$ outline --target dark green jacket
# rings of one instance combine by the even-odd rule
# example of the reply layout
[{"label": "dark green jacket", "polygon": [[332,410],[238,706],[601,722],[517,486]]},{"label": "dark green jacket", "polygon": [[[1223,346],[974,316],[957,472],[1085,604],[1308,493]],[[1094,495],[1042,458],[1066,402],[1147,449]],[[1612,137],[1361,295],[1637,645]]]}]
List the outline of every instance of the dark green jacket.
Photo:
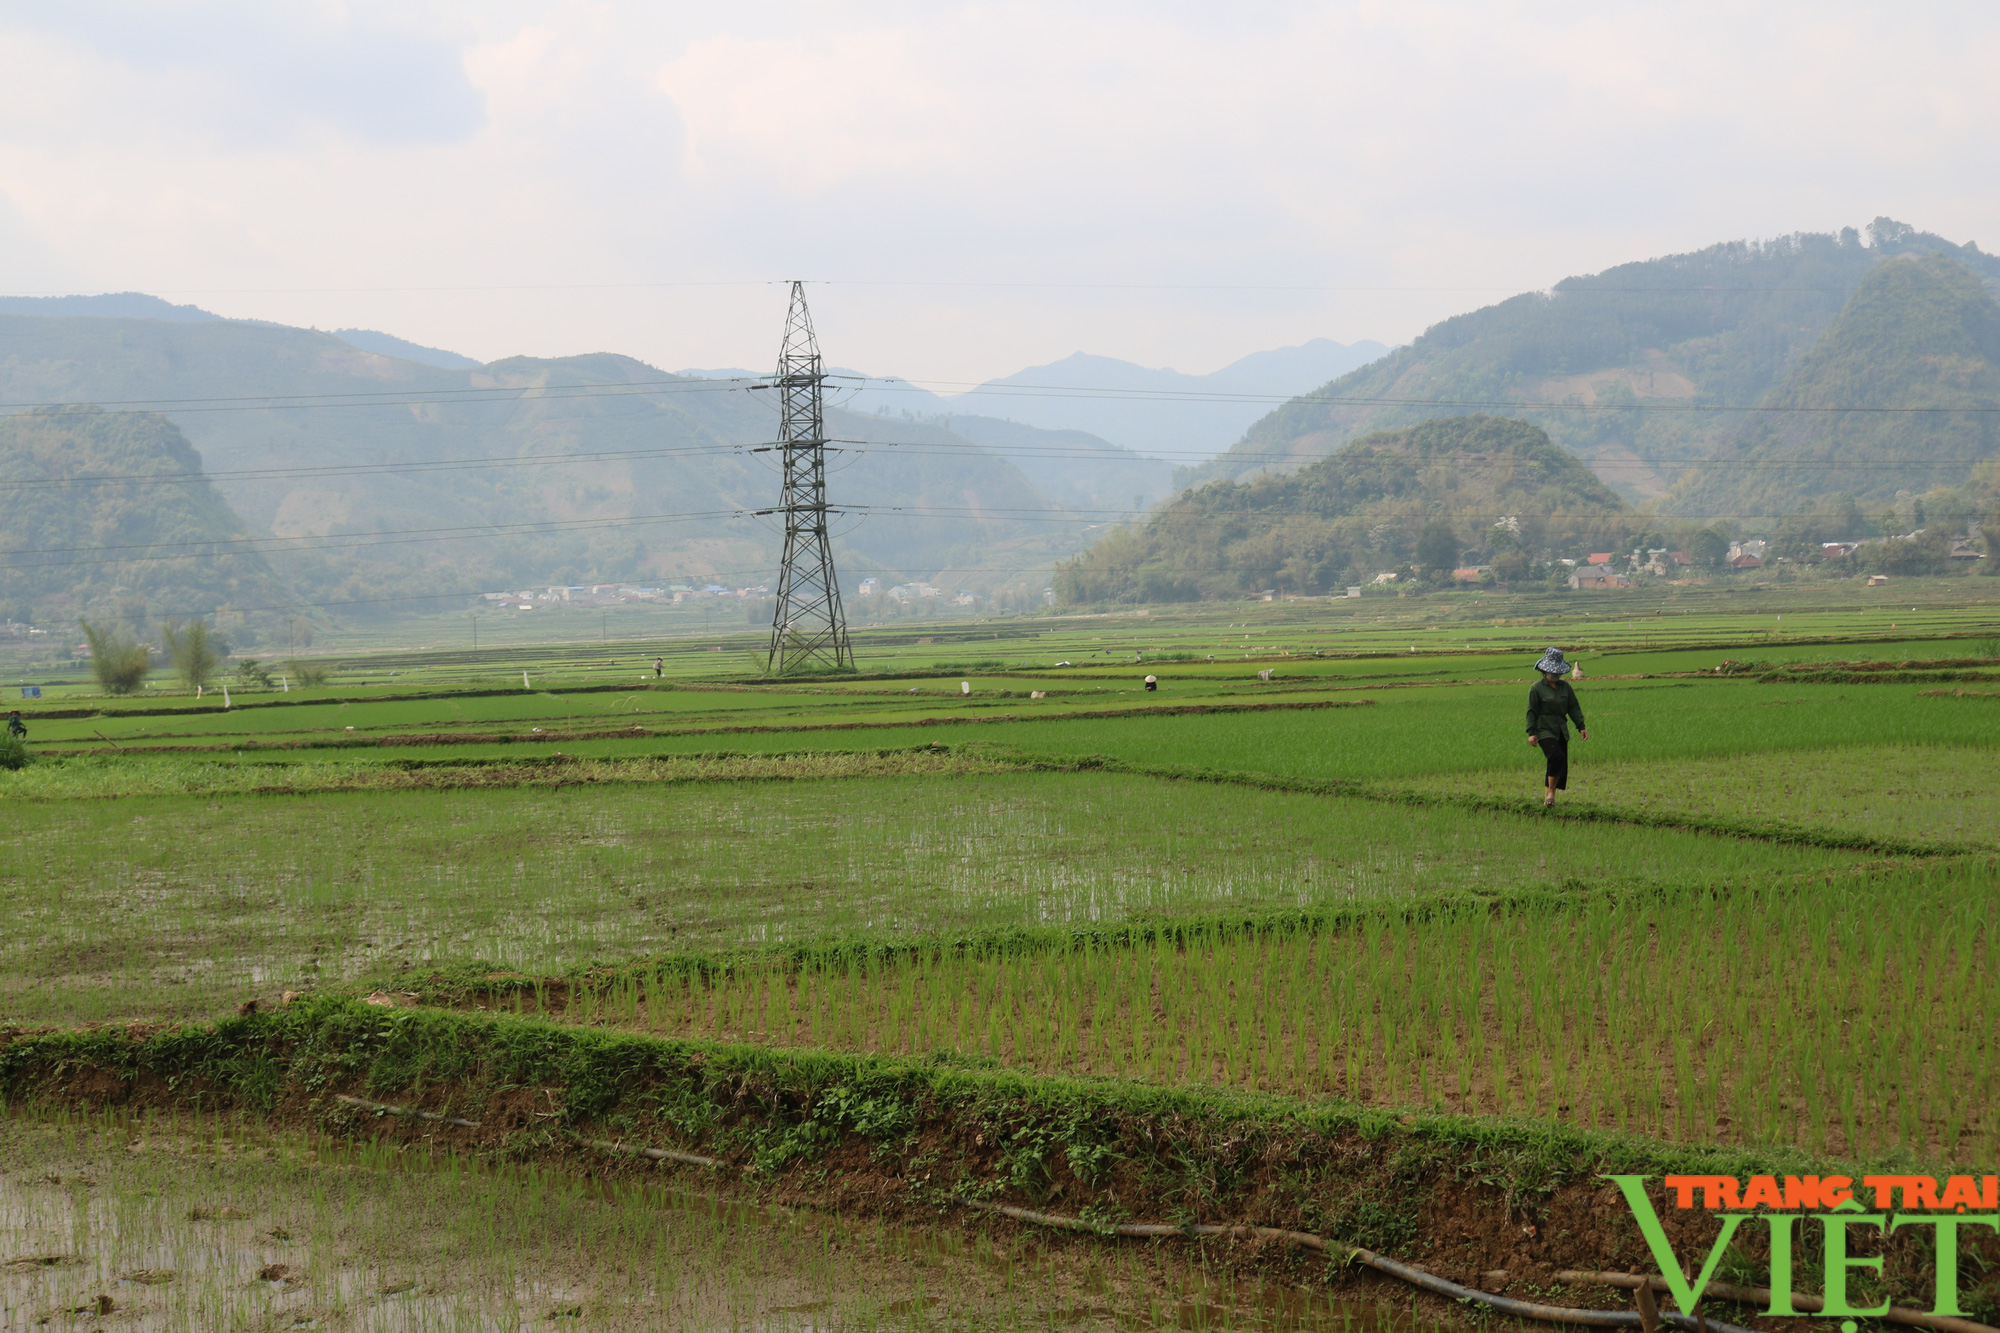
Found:
[{"label": "dark green jacket", "polygon": [[1580,731],[1586,727],[1584,715],[1574,690],[1566,680],[1551,684],[1545,680],[1538,680],[1531,688],[1528,700],[1526,720],[1527,733],[1543,739],[1567,743],[1566,718],[1573,719]]}]

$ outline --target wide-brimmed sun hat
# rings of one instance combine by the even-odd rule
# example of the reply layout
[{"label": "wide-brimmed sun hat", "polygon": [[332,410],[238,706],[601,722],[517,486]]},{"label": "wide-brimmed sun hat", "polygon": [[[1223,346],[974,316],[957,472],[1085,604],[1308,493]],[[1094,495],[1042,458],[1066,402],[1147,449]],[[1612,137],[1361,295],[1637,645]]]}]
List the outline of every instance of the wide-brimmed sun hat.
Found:
[{"label": "wide-brimmed sun hat", "polygon": [[1571,664],[1567,663],[1561,650],[1555,647],[1550,647],[1545,650],[1544,656],[1535,664],[1536,671],[1557,675],[1566,675],[1573,669]]}]

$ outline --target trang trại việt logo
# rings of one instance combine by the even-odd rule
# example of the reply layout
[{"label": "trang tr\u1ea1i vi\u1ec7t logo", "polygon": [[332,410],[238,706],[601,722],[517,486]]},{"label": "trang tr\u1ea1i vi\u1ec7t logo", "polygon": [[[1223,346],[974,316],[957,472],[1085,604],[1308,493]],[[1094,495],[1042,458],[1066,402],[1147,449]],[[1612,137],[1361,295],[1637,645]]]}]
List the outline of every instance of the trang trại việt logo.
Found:
[{"label": "trang tr\u1ea1i vi\u1ec7t logo", "polygon": [[[1916,1226],[1933,1227],[1936,1283],[1933,1315],[1963,1317],[1958,1301],[1959,1231],[1965,1226],[1986,1226],[2000,1233],[2000,1176],[1953,1175],[1944,1180],[1918,1175],[1867,1175],[1858,1188],[1848,1176],[1751,1176],[1747,1183],[1730,1176],[1666,1175],[1663,1182],[1677,1209],[1700,1207],[1719,1213],[1720,1229],[1696,1278],[1690,1282],[1645,1189],[1646,1175],[1604,1175],[1618,1186],[1680,1311],[1691,1314],[1742,1224],[1761,1220],[1770,1230],[1770,1305],[1763,1313],[1772,1316],[1817,1315],[1833,1318],[1880,1317],[1891,1304],[1857,1308],[1847,1300],[1850,1270],[1883,1267],[1883,1257],[1849,1255],[1850,1227],[1871,1226],[1886,1234]],[[1821,1223],[1824,1293],[1820,1312],[1800,1311],[1794,1307],[1793,1256],[1799,1221],[1809,1217]],[[1868,1212],[1856,1193],[1871,1195],[1876,1212]]]}]

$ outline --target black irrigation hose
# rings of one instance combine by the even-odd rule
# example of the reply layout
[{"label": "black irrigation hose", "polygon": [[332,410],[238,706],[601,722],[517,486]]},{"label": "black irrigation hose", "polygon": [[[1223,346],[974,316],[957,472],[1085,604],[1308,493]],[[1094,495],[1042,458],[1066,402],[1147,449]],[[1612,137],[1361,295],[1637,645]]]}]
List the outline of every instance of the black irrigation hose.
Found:
[{"label": "black irrigation hose", "polygon": [[389,1114],[432,1121],[465,1128],[479,1128],[479,1122],[463,1118],[376,1102],[344,1094],[336,1094],[335,1100],[347,1105],[381,1114]]},{"label": "black irrigation hose", "polygon": [[[724,1164],[717,1159],[680,1151],[627,1144],[623,1142],[597,1139],[579,1139],[587,1145],[604,1151],[628,1153],[652,1159],[708,1167],[718,1167]],[[433,1121],[460,1127],[478,1129],[480,1122],[459,1117],[372,1101],[345,1094],[336,1094],[335,1101],[378,1114],[387,1114]]]},{"label": "black irrigation hose", "polygon": [[725,1165],[718,1159],[680,1151],[635,1145],[599,1139],[581,1140],[591,1147],[605,1151],[627,1153],[652,1159],[713,1168]]},{"label": "black irrigation hose", "polygon": [[[1362,1248],[1344,1245],[1307,1233],[1264,1227],[1219,1225],[1127,1224],[1099,1226],[1077,1218],[1068,1218],[997,1204],[960,1198],[960,1202],[971,1208],[1059,1229],[1141,1238],[1173,1236],[1225,1236],[1285,1241],[1332,1256],[1343,1256],[1450,1299],[1480,1304],[1504,1314],[1543,1322],[1600,1327],[1644,1327],[1645,1319],[1638,1311],[1590,1310],[1522,1301],[1466,1287]],[[1724,1333],[1753,1333],[1739,1326],[1668,1311],[1659,1311],[1659,1322],[1678,1329]]]}]

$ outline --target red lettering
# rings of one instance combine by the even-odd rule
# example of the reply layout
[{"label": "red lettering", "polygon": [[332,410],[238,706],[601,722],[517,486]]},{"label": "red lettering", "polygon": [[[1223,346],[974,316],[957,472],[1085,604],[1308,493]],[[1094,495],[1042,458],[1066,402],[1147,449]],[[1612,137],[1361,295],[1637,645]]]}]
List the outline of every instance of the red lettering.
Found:
[{"label": "red lettering", "polygon": [[1775,1177],[1770,1175],[1752,1175],[1741,1197],[1740,1207],[1745,1209],[1756,1208],[1781,1208],[1786,1206]]},{"label": "red lettering", "polygon": [[1893,1206],[1892,1192],[1896,1186],[1906,1181],[1908,1177],[1881,1175],[1870,1175],[1863,1178],[1863,1187],[1874,1190],[1875,1206],[1882,1209],[1887,1209]]},{"label": "red lettering", "polygon": [[1694,1191],[1703,1183],[1704,1177],[1681,1175],[1667,1175],[1664,1179],[1665,1188],[1675,1193],[1675,1206],[1681,1209],[1690,1209],[1694,1206],[1693,1197]]},{"label": "red lettering", "polygon": [[1719,1208],[1734,1211],[1740,1207],[1738,1181],[1732,1176],[1710,1176],[1701,1178],[1705,1207],[1712,1210]]},{"label": "red lettering", "polygon": [[1955,1175],[1950,1177],[1946,1183],[1937,1206],[1942,1209],[1963,1212],[1971,1208],[1978,1208],[1981,1202],[1974,1178],[1968,1175]]},{"label": "red lettering", "polygon": [[1783,1207],[1789,1210],[1817,1210],[1821,1205],[1821,1177],[1814,1176],[1786,1176]]},{"label": "red lettering", "polygon": [[1852,1200],[1852,1178],[1840,1175],[1823,1177],[1820,1186],[1820,1206],[1824,1209],[1830,1211],[1838,1208]]},{"label": "red lettering", "polygon": [[1903,1207],[1914,1209],[1935,1210],[1940,1207],[1936,1180],[1928,1176],[1912,1176],[1905,1179],[1903,1190]]}]

